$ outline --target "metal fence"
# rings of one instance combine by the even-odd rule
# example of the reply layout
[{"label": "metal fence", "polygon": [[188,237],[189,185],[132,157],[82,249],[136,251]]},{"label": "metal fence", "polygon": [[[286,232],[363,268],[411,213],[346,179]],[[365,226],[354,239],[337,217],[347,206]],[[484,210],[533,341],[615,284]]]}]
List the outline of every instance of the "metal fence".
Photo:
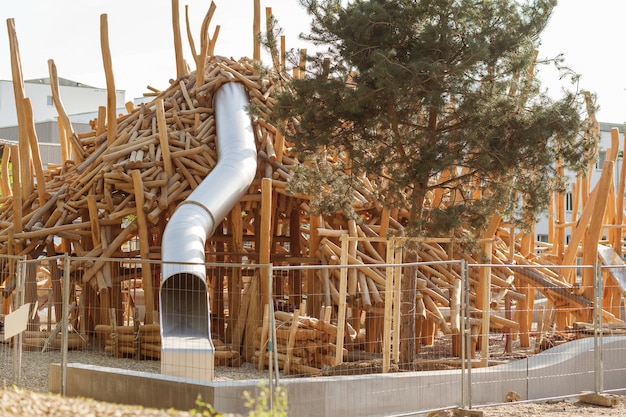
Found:
[{"label": "metal fence", "polygon": [[[297,381],[330,377],[361,388],[326,392],[326,412],[350,415],[410,415],[448,407],[470,408],[513,400],[541,400],[578,395],[582,391],[609,392],[626,389],[624,357],[622,275],[626,273],[626,266],[540,266],[467,263],[463,261],[365,264],[334,259],[323,265],[294,266],[206,263],[214,369],[213,380],[227,384],[249,379],[269,381],[271,389]],[[159,262],[134,259],[94,259],[63,256],[29,260],[16,257],[1,257],[5,299],[4,312],[14,314],[29,298],[28,329],[0,343],[0,372],[4,382],[30,389],[47,390],[49,363],[61,363],[61,384],[64,388],[68,361],[158,374],[162,373],[159,323]],[[558,286],[550,277],[561,273],[571,267],[571,286]],[[314,405],[305,399],[291,396],[292,409]],[[592,288],[583,286],[581,276],[591,271],[595,278]],[[365,382],[367,375],[377,375],[374,393]],[[390,403],[398,395],[405,400],[404,408]],[[206,368],[205,364],[186,362],[180,365]],[[146,302],[146,291],[152,291],[154,303]],[[107,274],[89,273],[95,267]],[[406,378],[400,386],[394,377]]]}]

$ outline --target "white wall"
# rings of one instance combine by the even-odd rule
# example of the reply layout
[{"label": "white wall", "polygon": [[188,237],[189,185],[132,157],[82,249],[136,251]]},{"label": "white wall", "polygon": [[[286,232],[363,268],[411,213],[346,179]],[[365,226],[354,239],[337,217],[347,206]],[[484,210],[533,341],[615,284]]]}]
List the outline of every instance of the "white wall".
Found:
[{"label": "white wall", "polygon": [[[68,115],[91,112],[97,112],[99,106],[107,106],[107,93],[106,89],[87,87],[66,86],[60,85],[59,90],[64,109]],[[58,118],[58,114],[54,105],[48,103],[52,94],[49,84],[24,82],[25,97],[30,98],[34,116],[36,122]],[[0,80],[0,127],[17,125],[17,119],[12,81]],[[123,107],[125,99],[125,90],[116,90],[116,104],[118,108]]]}]

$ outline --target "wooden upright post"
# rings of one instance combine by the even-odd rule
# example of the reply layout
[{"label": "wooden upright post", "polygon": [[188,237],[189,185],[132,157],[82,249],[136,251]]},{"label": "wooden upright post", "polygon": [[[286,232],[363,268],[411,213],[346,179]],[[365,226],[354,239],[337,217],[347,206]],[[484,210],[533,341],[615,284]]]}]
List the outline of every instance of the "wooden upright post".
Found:
[{"label": "wooden upright post", "polygon": [[[138,230],[140,242],[140,251],[141,259],[148,260],[151,241],[149,234],[149,227],[143,207],[144,205],[144,188],[140,170],[132,170],[132,176],[137,210],[136,211]],[[152,281],[151,265],[147,262],[142,264],[142,281],[145,297],[145,324],[152,324],[154,320],[154,297]]]},{"label": "wooden upright post", "polygon": [[112,65],[111,55],[108,36],[108,19],[107,14],[102,14],[100,17],[100,23],[101,45],[107,90],[107,111],[108,115],[107,126],[107,142],[110,146],[115,141],[117,132],[116,91]]},{"label": "wooden upright post", "polygon": [[[15,26],[14,19],[10,18],[7,21],[11,58],[11,65],[13,85],[18,124],[18,140],[19,146],[15,151],[15,156],[19,156],[19,162],[21,194],[26,197],[32,193],[33,186],[30,168],[31,158],[26,126],[24,107],[24,97],[25,97],[19,48]],[[13,165],[14,171],[14,176],[17,167]],[[15,230],[16,234],[20,231]]]},{"label": "wooden upright post", "polygon": [[176,66],[177,79],[180,79],[181,76],[185,74],[185,68],[183,55],[182,48],[182,42],[180,28],[180,19],[179,0],[172,0],[172,21],[174,41],[175,58]]},{"label": "wooden upright post", "polygon": [[260,55],[261,46],[259,40],[260,35],[261,37],[261,23],[261,11],[260,0],[254,0],[253,13],[253,58],[256,62],[261,60],[261,53]]},{"label": "wooden upright post", "polygon": [[[271,234],[272,216],[272,180],[269,178],[263,178],[261,182],[261,216],[259,250],[259,263],[263,265],[269,264],[270,260],[272,240]],[[262,305],[270,304],[269,279],[268,269],[264,267],[261,270],[261,297]]]}]

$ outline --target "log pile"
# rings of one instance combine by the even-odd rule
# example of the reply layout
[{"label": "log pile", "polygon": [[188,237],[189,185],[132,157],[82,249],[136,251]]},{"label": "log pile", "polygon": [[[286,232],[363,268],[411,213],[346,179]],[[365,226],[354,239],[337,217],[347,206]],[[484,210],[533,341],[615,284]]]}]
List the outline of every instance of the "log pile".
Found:
[{"label": "log pile", "polygon": [[139,346],[138,357],[141,359],[153,359],[157,360],[160,359],[161,351],[161,345],[160,326],[155,324],[145,324],[138,326],[137,338],[139,341]]},{"label": "log pile", "polygon": [[[340,363],[336,354],[338,348],[336,343],[337,337],[337,326],[331,323],[327,318],[323,320],[300,314],[300,309],[296,309],[293,313],[274,311],[276,327],[274,340],[276,351],[278,367],[284,374],[297,374],[320,375],[323,368],[332,367]],[[268,345],[270,327],[269,318],[266,310],[262,327],[257,329],[255,341],[255,351],[253,361],[257,364],[258,368],[262,369],[269,364],[271,354]],[[347,349],[343,348],[343,354],[347,354]]]},{"label": "log pile", "polygon": [[95,328],[96,335],[101,339],[104,346],[104,352],[118,358],[125,357],[136,358],[138,352],[139,342],[135,326],[119,326],[115,325],[97,325]]},{"label": "log pile", "polygon": [[[62,345],[62,338],[60,332],[48,331],[24,331],[22,345],[25,350],[40,351],[45,351],[49,349],[60,349]],[[81,350],[85,348],[87,344],[85,340],[77,333],[68,333],[68,349],[73,350]]]},{"label": "log pile", "polygon": [[[155,324],[147,324],[143,325],[124,326],[106,325],[97,325],[95,329],[96,333],[104,346],[104,351],[114,357],[125,357],[143,360],[159,360],[161,356],[161,343],[160,326]],[[213,343],[215,348],[214,356],[216,365],[221,366],[239,367],[243,362],[242,356],[230,346],[218,339],[213,339]]]}]

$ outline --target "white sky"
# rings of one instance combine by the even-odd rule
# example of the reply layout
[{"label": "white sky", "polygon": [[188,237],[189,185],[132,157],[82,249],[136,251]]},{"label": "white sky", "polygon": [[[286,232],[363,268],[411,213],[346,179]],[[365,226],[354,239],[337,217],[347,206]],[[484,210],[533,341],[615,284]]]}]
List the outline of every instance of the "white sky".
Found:
[{"label": "white sky", "polygon": [[[116,88],[126,90],[126,101],[141,96],[147,85],[164,90],[175,75],[175,62],[172,31],[171,0],[22,0],[18,1],[0,0],[0,15],[5,26],[0,31],[0,79],[11,80],[10,56],[6,20],[14,18],[18,38],[23,75],[24,79],[48,77],[48,59],[54,59],[59,76],[104,89],[106,85],[100,43],[100,14],[107,14],[110,47]],[[575,71],[581,74],[580,88],[595,92],[601,108],[597,115],[600,121],[620,123],[626,121],[626,69],[621,66],[623,45],[626,35],[623,28],[626,5],[625,0],[560,0],[549,25],[543,35],[539,56],[544,57],[564,53],[566,60]],[[253,0],[215,0],[217,8],[209,31],[211,35],[216,24],[221,26],[216,49],[217,54],[235,57],[252,56],[252,24]],[[264,22],[265,8],[270,6],[286,36],[287,48],[295,48],[303,45],[298,39],[298,33],[308,31],[309,18],[297,0],[261,0],[261,11]],[[185,31],[184,9],[189,7],[192,32],[198,49],[200,25],[210,5],[210,0],[179,0],[185,57],[193,65]],[[554,74],[544,73],[543,83],[557,94],[560,87]]]}]

